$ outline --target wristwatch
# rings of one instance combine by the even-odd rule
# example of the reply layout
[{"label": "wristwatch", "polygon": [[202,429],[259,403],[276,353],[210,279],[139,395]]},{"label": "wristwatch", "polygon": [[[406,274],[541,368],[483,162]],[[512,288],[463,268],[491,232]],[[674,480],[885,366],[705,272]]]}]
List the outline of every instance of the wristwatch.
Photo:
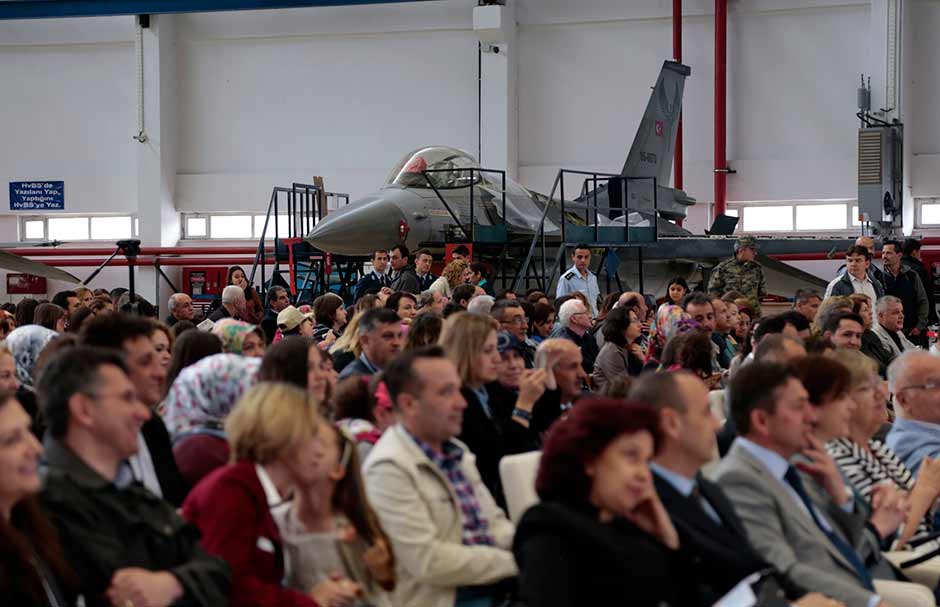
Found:
[{"label": "wristwatch", "polygon": [[526,421],[531,421],[532,415],[530,411],[527,411],[516,406],[513,410],[512,415]]}]

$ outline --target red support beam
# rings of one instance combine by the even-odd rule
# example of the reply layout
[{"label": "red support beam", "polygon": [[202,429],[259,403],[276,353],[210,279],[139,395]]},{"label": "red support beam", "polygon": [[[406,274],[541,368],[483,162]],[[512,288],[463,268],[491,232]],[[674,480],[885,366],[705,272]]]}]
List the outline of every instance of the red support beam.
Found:
[{"label": "red support beam", "polygon": [[[249,266],[254,263],[254,258],[183,257],[159,257],[159,263],[161,267],[172,266],[225,266],[236,265]],[[98,267],[106,258],[85,258],[83,259],[49,259],[37,260],[46,265],[57,267]],[[154,257],[138,257],[134,266],[139,267],[149,267],[154,265]],[[108,266],[125,267],[129,265],[128,259],[121,257],[116,257],[108,263]]]},{"label": "red support beam", "polygon": [[[674,156],[674,188],[679,189],[683,189],[683,133],[682,112],[680,111],[678,120]],[[674,60],[680,64],[682,61],[682,0],[673,0],[673,48]],[[684,222],[680,219],[676,223],[681,227]]]},{"label": "red support beam", "polygon": [[714,216],[724,214],[726,210],[726,197],[727,161],[726,138],[727,118],[726,114],[727,72],[727,0],[715,0],[715,73],[714,108]]},{"label": "red support beam", "polygon": [[[254,256],[257,252],[257,246],[192,246],[190,247],[141,247],[141,255],[249,255]],[[5,251],[25,257],[56,257],[79,256],[108,256],[114,252],[115,248],[91,248],[20,247],[11,249]],[[274,252],[274,246],[265,246],[265,252]]]}]

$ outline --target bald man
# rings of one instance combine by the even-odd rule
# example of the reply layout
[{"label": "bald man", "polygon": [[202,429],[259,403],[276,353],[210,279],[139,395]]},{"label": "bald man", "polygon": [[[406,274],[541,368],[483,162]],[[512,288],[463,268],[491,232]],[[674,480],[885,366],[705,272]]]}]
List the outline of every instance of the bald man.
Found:
[{"label": "bald man", "polygon": [[921,350],[905,351],[891,363],[887,371],[889,388],[895,399],[896,407],[902,413],[895,420],[885,441],[915,476],[925,457],[936,458],[940,455],[940,358]]}]

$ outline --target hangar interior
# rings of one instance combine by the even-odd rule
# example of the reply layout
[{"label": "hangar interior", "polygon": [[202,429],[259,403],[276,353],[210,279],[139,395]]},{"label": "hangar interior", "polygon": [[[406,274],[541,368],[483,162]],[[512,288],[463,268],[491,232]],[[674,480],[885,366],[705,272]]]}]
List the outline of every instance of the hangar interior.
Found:
[{"label": "hangar interior", "polygon": [[[408,151],[435,144],[463,149],[530,189],[548,194],[559,168],[619,173],[664,60],[674,59],[674,5],[664,0],[508,0],[495,38],[474,20],[475,0],[443,0],[344,5],[311,1],[299,8],[158,14],[28,18],[29,2],[7,2],[0,25],[0,81],[4,82],[0,154],[4,201],[0,201],[0,241],[18,249],[57,239],[70,248],[110,249],[119,238],[139,238],[144,247],[249,249],[256,246],[273,187],[323,177],[327,189],[356,199],[379,188],[395,163]],[[940,2],[888,0],[685,0],[681,5],[682,62],[691,68],[683,100],[683,189],[696,200],[683,226],[698,235],[711,225],[715,212],[716,5],[726,5],[726,175],[726,213],[740,217],[737,231],[770,237],[858,235],[858,88],[870,80],[872,110],[879,118],[903,122],[903,235],[940,236],[940,115],[934,110],[940,82],[933,46],[940,23]],[[65,182],[62,209],[14,211],[14,183]],[[137,267],[138,292],[165,308],[168,289],[150,266]],[[829,281],[842,259],[789,261],[795,266]],[[106,267],[88,286],[110,288],[127,282],[127,267]],[[84,279],[108,255],[97,255],[65,268]],[[178,284],[183,265],[162,268]],[[148,2],[114,2],[130,13]],[[48,295],[69,285],[50,279]],[[4,302],[21,298],[4,290]],[[224,7],[223,1],[190,4]],[[646,292],[664,289],[649,281]],[[78,3],[58,2],[63,11]]]}]

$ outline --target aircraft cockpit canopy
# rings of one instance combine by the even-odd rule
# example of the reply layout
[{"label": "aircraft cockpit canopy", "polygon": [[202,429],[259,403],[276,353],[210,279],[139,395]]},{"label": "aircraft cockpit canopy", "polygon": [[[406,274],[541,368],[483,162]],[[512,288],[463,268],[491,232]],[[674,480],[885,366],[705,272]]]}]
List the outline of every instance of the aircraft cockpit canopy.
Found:
[{"label": "aircraft cockpit canopy", "polygon": [[431,171],[427,176],[437,189],[463,188],[480,181],[482,174],[461,169],[480,168],[479,162],[467,153],[458,149],[444,146],[437,146],[418,149],[406,155],[395,166],[386,180],[385,185],[396,185],[407,187],[430,188],[423,171]]}]

